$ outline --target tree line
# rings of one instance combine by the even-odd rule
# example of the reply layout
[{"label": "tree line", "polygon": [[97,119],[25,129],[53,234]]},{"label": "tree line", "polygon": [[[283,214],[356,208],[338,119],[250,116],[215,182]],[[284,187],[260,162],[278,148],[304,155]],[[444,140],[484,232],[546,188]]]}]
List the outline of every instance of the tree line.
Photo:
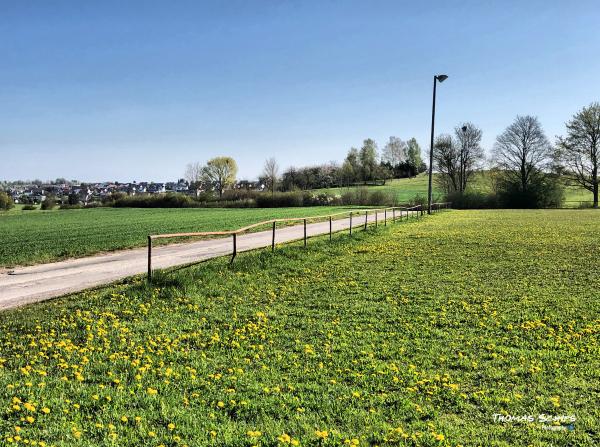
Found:
[{"label": "tree line", "polygon": [[482,130],[472,123],[468,122],[455,127],[453,134],[443,134],[436,138],[433,151],[434,169],[438,172],[437,181],[448,197],[460,200],[467,191],[467,186],[477,172],[488,162],[494,189],[501,206],[532,207],[543,207],[557,205],[562,201],[564,179],[568,179],[568,184],[577,185],[590,191],[593,196],[593,207],[598,208],[598,147],[600,140],[600,104],[595,102],[576,113],[566,124],[566,136],[558,136],[554,145],[548,139],[537,116],[519,116],[496,138],[491,158],[487,161],[481,144]]}]

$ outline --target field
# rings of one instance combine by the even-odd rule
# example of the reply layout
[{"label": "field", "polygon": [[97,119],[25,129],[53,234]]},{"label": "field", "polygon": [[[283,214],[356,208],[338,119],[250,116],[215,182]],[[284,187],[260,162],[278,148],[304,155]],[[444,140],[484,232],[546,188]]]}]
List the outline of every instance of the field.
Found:
[{"label": "field", "polygon": [[[417,221],[335,237],[333,242],[311,238],[308,249],[292,246],[241,254],[231,269],[223,258],[195,267],[158,275],[156,283],[148,287],[142,279],[0,314],[0,444],[50,446],[344,446],[393,445],[428,446],[599,445],[600,321],[599,280],[596,267],[600,220],[593,210],[448,211]],[[493,415],[545,415],[568,417],[563,423],[499,422]],[[566,430],[551,431],[545,425]]]},{"label": "field", "polygon": [[0,213],[0,232],[2,239],[0,246],[0,267],[44,262],[71,257],[87,255],[103,251],[128,248],[145,245],[147,234],[194,231],[210,231],[234,229],[247,225],[276,217],[314,216],[342,210],[346,208],[328,207],[312,207],[306,208],[254,209],[161,209],[101,208],[74,210],[32,211],[19,211],[13,210],[7,213]]},{"label": "field", "polygon": [[[428,175],[424,173],[412,178],[396,179],[388,180],[384,186],[368,186],[369,190],[378,190],[385,191],[395,196],[399,203],[408,203],[418,196],[426,198],[428,193]],[[569,208],[578,208],[581,202],[591,202],[593,198],[591,192],[575,186],[567,186],[565,189],[565,202],[564,207]],[[492,187],[490,178],[485,171],[475,175],[472,180],[468,190],[474,191],[489,192]],[[437,185],[434,178],[433,187],[434,201],[443,201],[443,193]],[[329,188],[314,191],[325,191],[334,194],[341,194],[349,188]]]}]

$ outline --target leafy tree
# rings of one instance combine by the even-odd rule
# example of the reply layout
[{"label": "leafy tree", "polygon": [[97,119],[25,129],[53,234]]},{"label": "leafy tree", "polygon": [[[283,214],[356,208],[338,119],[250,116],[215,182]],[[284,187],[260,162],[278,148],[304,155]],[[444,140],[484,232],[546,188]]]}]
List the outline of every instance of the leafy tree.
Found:
[{"label": "leafy tree", "polygon": [[515,181],[522,193],[526,193],[528,189],[536,180],[536,176],[543,176],[543,171],[549,167],[553,156],[552,148],[537,118],[532,116],[517,116],[514,122],[501,134],[497,137],[494,149],[494,158],[498,167],[507,178],[507,182]]},{"label": "leafy tree", "polygon": [[14,207],[14,203],[10,195],[3,191],[0,191],[0,210],[8,210]]},{"label": "leafy tree", "polygon": [[40,208],[42,210],[50,210],[56,207],[56,197],[52,195],[48,195],[42,202]]},{"label": "leafy tree", "polygon": [[421,149],[418,143],[415,138],[411,138],[407,143],[406,154],[407,158],[407,162],[415,168],[416,173],[424,171],[422,158],[421,155]]},{"label": "leafy tree", "polygon": [[202,177],[203,181],[212,184],[219,194],[222,198],[223,190],[235,183],[238,168],[234,159],[230,157],[217,157],[208,161],[206,165],[202,169]]},{"label": "leafy tree", "polygon": [[598,208],[598,192],[599,188],[598,169],[598,164],[600,157],[600,103],[596,102],[576,113],[570,121],[566,123],[567,137],[558,137],[558,154],[566,169],[566,173],[574,183],[592,192],[594,208]]},{"label": "leafy tree", "polygon": [[399,165],[407,159],[407,145],[404,141],[397,137],[391,136],[390,137],[388,142],[385,146],[382,152],[382,162],[387,163],[393,168]]},{"label": "leafy tree", "polygon": [[377,165],[378,165],[377,160],[378,155],[377,146],[374,140],[370,139],[365,139],[359,153],[359,160],[361,169],[362,179],[364,181],[372,180],[375,178]]}]

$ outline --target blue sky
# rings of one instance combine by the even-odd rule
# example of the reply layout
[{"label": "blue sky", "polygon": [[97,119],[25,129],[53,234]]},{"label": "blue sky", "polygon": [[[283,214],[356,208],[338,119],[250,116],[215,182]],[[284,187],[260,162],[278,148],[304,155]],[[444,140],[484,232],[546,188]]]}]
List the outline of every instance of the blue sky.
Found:
[{"label": "blue sky", "polygon": [[382,148],[390,134],[405,139],[415,136],[426,152],[430,127],[432,75],[446,72],[450,78],[439,87],[436,130],[446,133],[462,121],[469,120],[483,128],[485,149],[489,151],[497,134],[519,114],[538,115],[550,139],[563,132],[565,120],[582,107],[600,99],[600,31],[600,3],[596,1],[432,1],[428,2],[374,1],[191,1],[135,2],[111,1],[81,2],[0,0],[0,179],[68,177],[83,180],[169,180],[181,177],[188,161],[204,161],[216,155],[232,155],[239,163],[239,177],[252,178],[259,174],[265,158],[275,156],[283,168],[343,159],[350,146],[359,146],[364,138],[374,138]]}]

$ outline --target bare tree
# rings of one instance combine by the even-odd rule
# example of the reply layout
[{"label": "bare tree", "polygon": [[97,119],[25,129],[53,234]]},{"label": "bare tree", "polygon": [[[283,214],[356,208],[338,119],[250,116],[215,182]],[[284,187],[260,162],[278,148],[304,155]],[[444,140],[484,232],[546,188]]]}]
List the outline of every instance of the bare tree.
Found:
[{"label": "bare tree", "polygon": [[517,116],[514,122],[501,134],[497,137],[494,149],[494,159],[499,169],[507,176],[519,184],[521,192],[525,193],[538,175],[548,168],[552,159],[552,148],[537,118],[532,116]]},{"label": "bare tree", "polygon": [[202,172],[203,166],[198,162],[188,163],[184,174],[184,178],[189,182],[190,187],[196,191],[196,196],[198,196],[201,187],[202,181]]},{"label": "bare tree", "polygon": [[235,183],[237,172],[237,165],[234,159],[230,157],[217,157],[208,161],[206,165],[202,169],[202,179],[206,182],[212,184],[219,193],[220,198],[221,197],[225,188]]},{"label": "bare tree", "polygon": [[459,151],[456,142],[451,135],[444,134],[437,137],[434,145],[433,158],[434,166],[440,175],[435,178],[446,193],[457,191],[459,187]]},{"label": "bare tree", "polygon": [[458,191],[464,193],[466,189],[468,181],[481,165],[484,159],[484,152],[481,146],[482,131],[472,123],[468,122],[455,128],[455,136],[458,147],[459,155],[458,178]]},{"label": "bare tree", "polygon": [[271,157],[265,161],[263,169],[263,178],[267,181],[267,185],[270,190],[274,194],[276,186],[279,176],[279,166],[275,158]]},{"label": "bare tree", "polygon": [[442,135],[437,138],[434,147],[434,165],[436,169],[440,174],[437,180],[447,193],[454,192],[464,193],[467,187],[468,182],[476,171],[481,165],[484,159],[484,152],[480,145],[482,133],[478,127],[471,123],[465,123],[464,125],[456,127],[454,136],[448,135]]},{"label": "bare tree", "polygon": [[598,208],[598,191],[599,187],[598,170],[598,164],[600,156],[600,103],[595,102],[579,111],[570,121],[566,123],[567,137],[559,137],[557,142],[559,159],[565,164],[566,173],[574,183],[592,192],[594,208]]},{"label": "bare tree", "polygon": [[382,152],[382,161],[389,163],[393,167],[395,167],[406,160],[407,156],[407,145],[404,141],[397,137],[391,136],[390,137],[388,142],[385,146]]}]

